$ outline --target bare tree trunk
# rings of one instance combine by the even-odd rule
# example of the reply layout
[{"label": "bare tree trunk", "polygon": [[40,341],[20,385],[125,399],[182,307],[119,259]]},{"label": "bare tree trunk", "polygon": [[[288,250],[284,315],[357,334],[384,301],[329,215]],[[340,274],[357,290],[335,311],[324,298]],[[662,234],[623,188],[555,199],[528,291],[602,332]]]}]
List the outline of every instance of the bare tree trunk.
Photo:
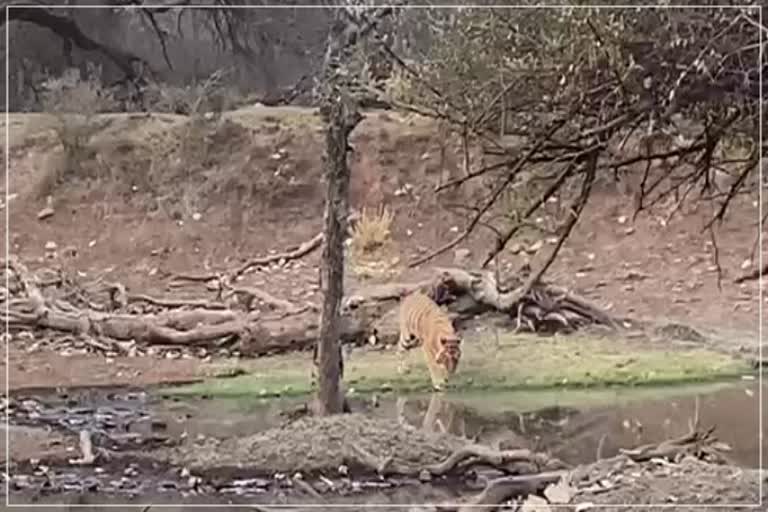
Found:
[{"label": "bare tree trunk", "polygon": [[355,105],[351,102],[339,97],[330,99],[328,106],[324,108],[327,125],[325,165],[325,173],[327,181],[327,190],[325,212],[324,242],[320,275],[324,298],[317,352],[318,360],[318,388],[316,414],[325,415],[341,413],[344,409],[344,396],[341,381],[343,361],[339,343],[339,311],[343,295],[344,241],[348,211],[350,172],[347,162],[348,138],[351,131],[360,122],[361,117]]}]

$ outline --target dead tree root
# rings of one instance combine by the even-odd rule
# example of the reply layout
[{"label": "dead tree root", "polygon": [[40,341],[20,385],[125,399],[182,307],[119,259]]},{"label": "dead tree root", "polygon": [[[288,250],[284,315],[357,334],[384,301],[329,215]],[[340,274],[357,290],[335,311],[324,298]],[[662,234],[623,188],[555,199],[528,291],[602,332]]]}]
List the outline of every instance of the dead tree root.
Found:
[{"label": "dead tree root", "polygon": [[476,466],[490,467],[504,473],[512,469],[519,470],[521,462],[527,464],[537,472],[546,469],[553,470],[566,468],[565,464],[557,459],[553,459],[542,453],[538,453],[523,449],[499,451],[482,445],[469,445],[458,449],[441,462],[420,467],[409,467],[397,465],[393,455],[380,460],[375,457],[356,444],[350,445],[358,457],[358,462],[368,469],[377,473],[382,476],[394,475],[418,477],[422,479],[428,479],[455,474],[462,474]]},{"label": "dead tree root", "polygon": [[481,492],[458,508],[457,512],[470,512],[476,510],[480,507],[484,510],[495,510],[494,505],[500,505],[512,499],[542,492],[547,486],[555,484],[566,475],[566,471],[552,471],[535,474],[515,476],[507,476],[491,480]]},{"label": "dead tree root", "polygon": [[[511,500],[532,495],[548,495],[548,487],[558,485],[567,488],[567,492],[559,492],[559,501],[552,501],[552,497],[548,496],[550,502],[559,506],[568,503],[578,492],[578,488],[589,488],[597,481],[604,480],[606,474],[591,474],[588,480],[578,481],[577,474],[586,468],[580,467],[570,471],[556,467],[562,463],[556,460],[549,460],[545,457],[538,462],[546,461],[545,468],[529,474],[505,476],[489,480],[481,492],[458,507],[440,507],[445,510],[456,510],[460,512],[475,510],[477,506],[483,506],[485,510],[493,510]],[[611,464],[595,464],[613,472],[617,466],[614,462],[628,459],[636,463],[662,459],[668,464],[678,463],[686,456],[718,464],[732,464],[722,452],[731,450],[728,446],[718,441],[713,434],[714,428],[700,430],[697,425],[692,425],[689,433],[678,438],[667,440],[655,445],[646,445],[630,450],[621,450],[621,454],[611,459]],[[505,458],[510,459],[516,458],[501,452],[489,452],[481,457],[484,462],[496,463]],[[450,462],[461,459],[460,451],[451,455],[444,463],[436,465],[448,468]],[[531,454],[534,460],[542,456],[538,454]],[[563,494],[567,496],[563,501]]]},{"label": "dead tree root", "polygon": [[687,455],[709,462],[721,464],[732,463],[725,454],[731,449],[727,444],[720,442],[714,434],[715,427],[700,431],[696,425],[688,433],[680,437],[664,441],[658,444],[644,445],[630,450],[622,449],[619,453],[636,462],[642,462],[654,459],[661,459],[673,462],[678,462]]}]

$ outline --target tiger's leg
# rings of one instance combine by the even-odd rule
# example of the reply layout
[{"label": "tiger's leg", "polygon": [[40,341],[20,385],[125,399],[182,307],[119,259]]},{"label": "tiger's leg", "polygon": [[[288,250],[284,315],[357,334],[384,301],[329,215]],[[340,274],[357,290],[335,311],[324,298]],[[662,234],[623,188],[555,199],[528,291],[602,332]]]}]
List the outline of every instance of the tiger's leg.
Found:
[{"label": "tiger's leg", "polygon": [[443,391],[447,382],[447,379],[438,362],[441,353],[432,354],[427,347],[427,343],[423,343],[423,350],[427,365],[433,389],[438,392]]},{"label": "tiger's leg", "polygon": [[397,349],[397,370],[398,374],[403,375],[410,373],[410,369],[408,363],[406,359],[406,354],[410,347],[403,331],[401,330],[398,342]]},{"label": "tiger's leg", "polygon": [[434,432],[436,426],[439,421],[439,416],[442,406],[441,394],[433,393],[430,398],[426,413],[425,413],[422,424],[422,429],[427,431]]}]

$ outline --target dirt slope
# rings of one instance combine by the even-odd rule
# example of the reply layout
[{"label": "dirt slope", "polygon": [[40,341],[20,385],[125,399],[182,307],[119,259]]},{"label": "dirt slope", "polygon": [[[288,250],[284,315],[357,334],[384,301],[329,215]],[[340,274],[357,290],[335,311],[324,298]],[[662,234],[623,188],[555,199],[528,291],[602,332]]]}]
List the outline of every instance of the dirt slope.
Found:
[{"label": "dirt slope", "polygon": [[[176,273],[202,273],[232,267],[247,258],[296,245],[312,237],[321,228],[323,207],[322,128],[316,113],[304,109],[255,107],[226,113],[221,121],[191,120],[182,116],[133,114],[106,115],[98,121],[104,124],[75,171],[67,174],[50,128],[57,121],[50,116],[23,114],[11,115],[10,250],[35,267],[57,265],[79,273],[83,280],[120,281],[136,291],[163,292],[163,278]],[[754,344],[757,329],[758,283],[733,284],[752,248],[756,232],[757,198],[740,197],[727,221],[717,230],[718,260],[725,276],[719,291],[712,242],[701,226],[711,212],[703,207],[663,224],[664,210],[631,222],[631,201],[611,185],[602,185],[548,276],[621,314],[674,320],[733,331],[730,340],[737,345]],[[469,202],[483,189],[481,183],[462,197],[453,192],[437,200],[433,191],[436,183],[461,174],[462,148],[430,121],[371,111],[353,135],[351,203],[355,209],[386,204],[396,212],[394,234],[402,261],[454,238],[467,220],[445,206],[450,203]],[[317,299],[317,252],[296,263],[253,274],[252,284],[294,301]],[[471,249],[471,261],[481,261],[491,246],[489,233],[479,232],[457,248]],[[508,250],[498,259],[502,273],[516,269],[529,257],[535,261],[543,255],[529,256]],[[46,195],[52,196],[55,214],[41,221],[36,215],[46,204]],[[453,262],[454,254],[451,250],[425,267]],[[46,258],[45,244],[54,241],[57,247],[54,259]],[[415,277],[429,269],[403,270],[402,280]],[[516,244],[530,245],[536,238],[522,238]]]}]

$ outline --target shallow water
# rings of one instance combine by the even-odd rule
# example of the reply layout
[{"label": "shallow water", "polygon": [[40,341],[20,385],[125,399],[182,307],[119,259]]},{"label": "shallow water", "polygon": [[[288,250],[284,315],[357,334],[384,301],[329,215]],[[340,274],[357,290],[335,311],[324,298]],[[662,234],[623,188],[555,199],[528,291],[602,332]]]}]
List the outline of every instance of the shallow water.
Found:
[{"label": "shallow water", "polygon": [[[401,396],[387,395],[351,397],[353,409],[366,411],[376,417],[400,418],[414,426],[512,447],[519,446],[547,451],[571,464],[592,463],[597,456],[608,457],[618,454],[619,448],[632,448],[645,443],[655,443],[685,434],[696,416],[702,427],[715,426],[718,438],[732,447],[730,455],[736,464],[749,467],[759,467],[759,384],[753,380],[680,387],[644,387],[631,389],[524,391],[499,393],[484,392]],[[302,401],[251,398],[162,400],[153,404],[153,410],[167,421],[168,433],[222,437],[249,435],[278,425],[287,420],[280,412],[296,408]],[[768,411],[763,410],[764,421]]]},{"label": "shallow water", "polygon": [[[733,448],[729,455],[735,465],[758,467],[761,448],[758,435],[760,387],[756,381],[743,381],[684,387],[599,390],[564,390],[494,393],[456,393],[406,396],[351,396],[352,408],[377,417],[397,418],[418,428],[450,433],[504,448],[521,447],[547,452],[570,464],[591,463],[597,458],[615,456],[621,448],[633,448],[646,443],[655,443],[687,433],[695,417],[702,427],[715,426],[718,438]],[[174,444],[183,438],[222,438],[247,436],[286,422],[302,401],[253,398],[203,399],[164,397],[162,390],[90,389],[17,395],[9,408],[11,447],[18,432],[40,427],[63,434],[76,434],[85,428],[93,433],[94,444],[118,451],[147,450]],[[240,494],[248,495],[253,502],[274,503],[276,499],[294,503],[313,503],[313,497],[290,489],[253,483],[238,489],[216,490],[203,499],[167,467],[138,468],[126,484],[126,474],[110,474],[124,470],[106,466],[104,475],[89,475],[90,468],[63,468],[55,479],[57,488],[36,496],[35,502],[61,503],[64,496],[82,495],[85,503],[104,503],[106,499],[118,503],[136,499],[137,494],[156,503],[175,503],[180,499],[200,503],[242,502]],[[369,495],[379,496],[374,502],[408,503],[409,499],[421,502],[440,496],[441,501],[455,497],[436,487],[418,485],[396,489],[375,488],[375,482],[349,482],[348,503],[361,503]],[[27,490],[18,488],[11,502],[30,502]],[[82,482],[93,483],[98,478],[98,492],[82,493]]]}]

